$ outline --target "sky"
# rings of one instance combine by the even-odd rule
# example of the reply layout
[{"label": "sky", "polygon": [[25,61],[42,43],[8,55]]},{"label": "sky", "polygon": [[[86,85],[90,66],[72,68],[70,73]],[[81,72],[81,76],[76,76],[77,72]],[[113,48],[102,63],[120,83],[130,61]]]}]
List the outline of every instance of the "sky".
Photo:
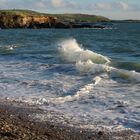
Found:
[{"label": "sky", "polygon": [[33,10],[41,12],[50,13],[83,13],[88,14],[99,15],[107,17],[111,19],[119,19],[117,20],[126,19],[139,19],[140,21],[140,0],[0,0],[0,9],[26,9]]}]

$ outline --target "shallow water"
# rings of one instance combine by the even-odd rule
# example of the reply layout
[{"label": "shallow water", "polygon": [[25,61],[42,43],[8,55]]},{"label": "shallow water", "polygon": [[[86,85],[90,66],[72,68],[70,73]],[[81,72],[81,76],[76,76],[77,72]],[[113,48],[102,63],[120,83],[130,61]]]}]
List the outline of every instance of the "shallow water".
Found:
[{"label": "shallow water", "polygon": [[[119,127],[130,128],[136,131],[140,131],[140,61],[140,24],[134,23],[125,24],[119,23],[114,25],[112,29],[105,30],[91,29],[48,29],[32,30],[26,29],[18,30],[0,30],[0,93],[1,99],[6,99],[35,105],[45,110],[50,110],[54,112],[50,117],[52,121],[57,121],[68,122],[68,124],[74,124],[83,127],[102,126],[110,128]],[[41,119],[46,117],[39,116]]]}]

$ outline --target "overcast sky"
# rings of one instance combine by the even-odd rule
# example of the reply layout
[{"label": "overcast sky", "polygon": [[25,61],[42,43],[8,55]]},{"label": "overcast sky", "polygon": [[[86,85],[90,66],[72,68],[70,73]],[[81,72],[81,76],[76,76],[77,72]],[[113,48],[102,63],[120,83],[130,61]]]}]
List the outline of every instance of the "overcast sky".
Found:
[{"label": "overcast sky", "polygon": [[100,15],[105,16],[112,19],[140,19],[140,0],[0,0],[0,9],[27,9],[34,10],[42,12],[53,13],[83,13]]}]

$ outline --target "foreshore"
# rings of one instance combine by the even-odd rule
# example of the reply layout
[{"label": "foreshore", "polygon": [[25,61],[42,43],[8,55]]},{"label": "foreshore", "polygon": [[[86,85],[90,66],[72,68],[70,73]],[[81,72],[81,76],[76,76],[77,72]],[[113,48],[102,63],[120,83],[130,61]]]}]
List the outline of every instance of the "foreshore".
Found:
[{"label": "foreshore", "polygon": [[42,112],[42,110],[31,107],[25,105],[24,108],[22,105],[10,102],[0,101],[0,140],[126,140],[140,140],[140,134],[136,133],[131,130],[121,130],[118,132],[111,132],[104,130],[100,130],[94,131],[86,129],[73,127],[65,126],[58,124],[52,123],[48,121],[42,121],[44,122],[37,121],[30,117],[30,115],[34,113],[38,113],[38,114]]}]

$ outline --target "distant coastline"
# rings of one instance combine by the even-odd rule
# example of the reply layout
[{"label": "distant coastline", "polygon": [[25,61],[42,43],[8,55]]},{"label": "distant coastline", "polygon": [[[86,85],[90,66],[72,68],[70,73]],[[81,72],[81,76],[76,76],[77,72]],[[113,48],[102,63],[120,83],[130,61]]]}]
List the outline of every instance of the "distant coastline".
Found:
[{"label": "distant coastline", "polygon": [[112,22],[115,23],[113,22],[122,23],[140,23],[140,20],[135,20],[130,19],[126,20],[111,20],[111,22]]},{"label": "distant coastline", "polygon": [[35,29],[44,28],[98,28],[103,29],[106,27],[104,26],[99,24],[99,25],[94,24],[96,23],[101,23],[105,22],[109,23],[113,22],[139,22],[140,24],[140,20],[112,20],[102,16],[91,15],[83,14],[54,14],[40,13],[35,11],[27,10],[19,10],[13,9],[15,10],[0,10],[0,28],[3,29],[22,28],[31,28]]}]

